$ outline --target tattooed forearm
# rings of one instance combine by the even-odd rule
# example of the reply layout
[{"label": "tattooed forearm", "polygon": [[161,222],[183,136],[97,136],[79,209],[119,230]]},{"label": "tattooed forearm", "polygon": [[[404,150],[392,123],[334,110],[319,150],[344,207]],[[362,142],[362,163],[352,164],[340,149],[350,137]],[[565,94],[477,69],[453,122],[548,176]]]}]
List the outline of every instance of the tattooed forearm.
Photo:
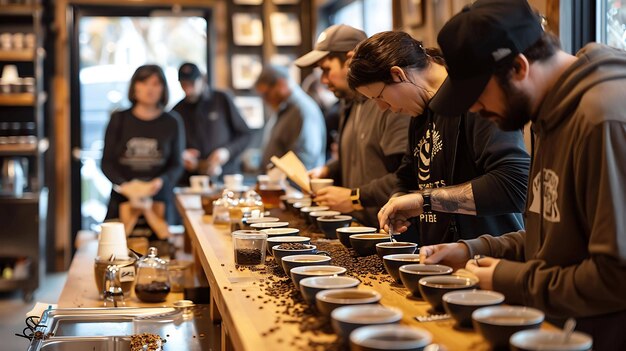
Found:
[{"label": "tattooed forearm", "polygon": [[476,208],[471,183],[467,182],[459,185],[434,189],[431,194],[431,199],[432,209],[436,211],[451,213],[455,213],[472,215],[476,215]]}]

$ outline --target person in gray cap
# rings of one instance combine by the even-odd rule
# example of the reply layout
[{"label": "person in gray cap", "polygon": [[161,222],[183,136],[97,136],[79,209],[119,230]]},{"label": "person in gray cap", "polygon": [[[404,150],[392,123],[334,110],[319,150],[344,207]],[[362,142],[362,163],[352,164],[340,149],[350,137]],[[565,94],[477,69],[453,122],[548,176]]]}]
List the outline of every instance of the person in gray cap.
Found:
[{"label": "person in gray cap", "polygon": [[331,26],[320,34],[313,50],[295,61],[296,65],[303,68],[316,65],[322,69],[321,81],[340,99],[342,104],[339,126],[339,159],[331,161],[324,166],[309,172],[312,178],[333,178],[337,186],[323,188],[316,193],[315,202],[343,213],[351,213],[354,217],[365,225],[377,227],[377,211],[392,194],[397,179],[394,173],[400,165],[407,145],[410,116],[378,109],[375,101],[369,100],[350,88],[347,81],[348,59],[359,42],[367,38],[366,34],[362,31],[347,25],[340,24]]},{"label": "person in gray cap", "polygon": [[[444,115],[468,109],[494,122],[502,129],[518,128],[531,120],[534,133],[533,162],[530,173],[525,217],[527,230],[496,237],[486,236],[458,243],[421,247],[422,264],[442,262],[458,267],[463,265],[480,279],[480,287],[505,293],[507,303],[536,307],[544,311],[549,319],[577,318],[577,329],[592,334],[594,350],[626,350],[626,215],[626,52],[597,43],[586,44],[575,56],[562,51],[557,37],[542,30],[539,20],[525,0],[478,0],[446,23],[437,38],[448,65],[449,75],[430,106]],[[592,349],[590,344],[580,349]]]},{"label": "person in gray cap", "polygon": [[249,144],[251,132],[233,102],[232,98],[228,93],[210,88],[198,67],[192,63],[185,63],[179,67],[179,82],[186,96],[174,106],[173,111],[179,113],[184,123],[186,139],[186,146],[182,156],[186,173],[181,179],[182,184],[186,184],[190,176],[196,174],[207,174],[211,176],[220,176],[224,174],[240,173],[240,155]]}]

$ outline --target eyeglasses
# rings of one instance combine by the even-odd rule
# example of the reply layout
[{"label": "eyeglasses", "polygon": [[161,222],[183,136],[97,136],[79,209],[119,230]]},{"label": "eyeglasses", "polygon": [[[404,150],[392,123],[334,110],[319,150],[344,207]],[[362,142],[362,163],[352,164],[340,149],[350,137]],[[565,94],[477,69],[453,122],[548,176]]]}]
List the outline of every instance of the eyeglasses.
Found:
[{"label": "eyeglasses", "polygon": [[374,99],[379,100],[383,100],[383,97],[382,96],[385,89],[387,85],[388,84],[383,83],[383,86],[379,94],[375,97],[374,98]]}]

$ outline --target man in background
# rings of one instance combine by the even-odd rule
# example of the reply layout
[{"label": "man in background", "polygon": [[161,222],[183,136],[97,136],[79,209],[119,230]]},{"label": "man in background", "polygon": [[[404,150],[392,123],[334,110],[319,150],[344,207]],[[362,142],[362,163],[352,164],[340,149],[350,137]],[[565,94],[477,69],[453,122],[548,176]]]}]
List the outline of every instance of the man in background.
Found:
[{"label": "man in background", "polygon": [[273,113],[265,125],[262,144],[262,160],[260,166],[262,174],[273,156],[281,157],[289,151],[293,151],[303,163],[308,170],[322,165],[325,161],[326,139],[326,129],[324,119],[320,109],[313,99],[306,94],[302,89],[291,80],[286,69],[282,67],[267,64],[263,69],[254,85],[257,93],[271,109]]},{"label": "man in background", "polygon": [[186,175],[182,177],[181,181],[187,183],[190,175],[199,174],[206,174],[219,177],[223,174],[230,174],[241,173],[240,164],[240,155],[248,145],[251,132],[246,123],[241,116],[230,95],[222,91],[211,89],[197,66],[192,63],[185,63],[179,67],[179,82],[186,95],[184,99],[174,106],[173,110],[179,113],[184,123],[186,139],[186,146],[183,154],[183,158]]},{"label": "man in background", "polygon": [[315,201],[343,213],[350,213],[365,225],[378,227],[377,214],[380,207],[387,202],[392,193],[397,181],[394,173],[400,165],[407,145],[410,116],[379,110],[375,100],[370,100],[349,88],[347,79],[348,67],[347,62],[358,43],[367,38],[366,34],[362,31],[347,25],[340,24],[331,26],[321,33],[313,50],[295,61],[296,65],[302,68],[316,66],[322,69],[321,82],[329,88],[341,102],[339,129],[339,158],[331,161],[310,173],[313,178],[333,178],[337,186],[322,188],[316,195]]}]

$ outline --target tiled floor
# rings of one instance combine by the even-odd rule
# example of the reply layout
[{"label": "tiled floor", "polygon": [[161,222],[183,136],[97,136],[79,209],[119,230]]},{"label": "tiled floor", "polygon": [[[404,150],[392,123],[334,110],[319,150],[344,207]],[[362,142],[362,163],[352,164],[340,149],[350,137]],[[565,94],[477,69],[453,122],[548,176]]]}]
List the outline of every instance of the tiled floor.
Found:
[{"label": "tiled floor", "polygon": [[61,273],[54,273],[46,275],[42,280],[41,285],[35,293],[34,301],[30,303],[25,303],[22,298],[22,294],[20,291],[0,293],[0,349],[8,351],[23,351],[27,350],[29,344],[29,340],[13,335],[17,333],[21,334],[25,326],[26,313],[32,309],[36,302],[52,303],[56,303],[66,280],[67,272]]}]

